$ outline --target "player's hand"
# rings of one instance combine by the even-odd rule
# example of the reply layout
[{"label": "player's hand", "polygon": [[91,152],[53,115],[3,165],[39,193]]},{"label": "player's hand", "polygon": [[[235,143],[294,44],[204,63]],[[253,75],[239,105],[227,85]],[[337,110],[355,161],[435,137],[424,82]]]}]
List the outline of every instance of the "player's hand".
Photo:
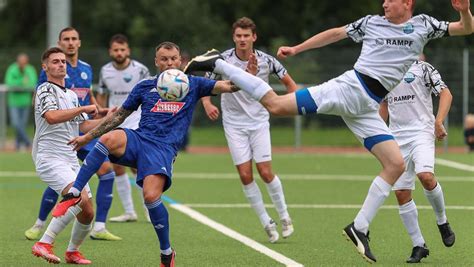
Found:
[{"label": "player's hand", "polygon": [[277,54],[278,57],[283,59],[289,57],[287,56],[292,56],[296,54],[296,52],[294,48],[293,47],[283,46],[279,48]]},{"label": "player's hand", "polygon": [[255,75],[257,74],[259,70],[258,65],[258,61],[256,55],[253,53],[251,53],[249,57],[248,63],[246,69],[246,71],[253,75]]},{"label": "player's hand", "polygon": [[440,141],[444,140],[444,138],[448,136],[448,134],[443,124],[441,123],[435,123],[435,135],[438,141]]},{"label": "player's hand", "polygon": [[87,106],[83,106],[84,111],[82,112],[84,112],[92,117],[93,117],[98,114],[98,110],[96,105],[85,105]]},{"label": "player's hand", "polygon": [[75,137],[68,142],[67,144],[72,146],[74,151],[77,151],[92,140],[93,138],[89,134],[85,134],[85,135]]},{"label": "player's hand", "polygon": [[203,106],[205,107],[204,108],[206,113],[210,120],[214,121],[218,119],[220,114],[219,110],[215,105],[211,104],[207,104]]},{"label": "player's hand", "polygon": [[455,10],[459,12],[466,11],[470,9],[470,0],[451,0],[452,6]]}]

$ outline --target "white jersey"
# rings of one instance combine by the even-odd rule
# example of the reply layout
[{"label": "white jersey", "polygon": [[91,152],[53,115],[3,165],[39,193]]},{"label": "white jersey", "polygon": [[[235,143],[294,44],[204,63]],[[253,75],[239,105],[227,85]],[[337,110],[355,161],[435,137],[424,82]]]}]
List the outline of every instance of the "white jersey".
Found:
[{"label": "white jersey", "polygon": [[389,127],[395,137],[400,145],[410,142],[423,132],[434,136],[434,131],[435,117],[433,114],[433,107],[431,94],[438,96],[441,91],[448,86],[443,81],[438,71],[431,64],[421,61],[416,61],[411,67],[405,75],[403,79],[397,87],[386,96],[386,101],[388,102],[389,118]]},{"label": "white jersey", "polygon": [[355,70],[377,80],[383,85],[386,90],[390,91],[399,83],[414,61],[416,61],[422,52],[425,45],[429,40],[439,38],[448,33],[448,26],[449,22],[441,21],[426,15],[422,14],[413,17],[406,22],[398,25],[390,22],[384,17],[376,15],[369,15],[347,25],[346,28],[347,35],[356,42],[363,42],[361,53],[357,61],[354,66]]},{"label": "white jersey", "polygon": [[[252,98],[249,94],[242,90],[231,94],[221,94],[221,103],[223,124],[236,127],[259,127],[257,124],[267,122],[269,119],[269,113],[260,103]],[[273,57],[259,50],[253,51],[256,55],[258,63],[258,71],[257,76],[268,83],[270,74],[274,74],[278,79],[282,79],[287,73],[287,71],[279,61]],[[244,61],[238,58],[234,47],[223,52],[222,55],[225,61],[244,70],[247,68],[248,61]],[[215,79],[219,78],[218,75],[208,73],[208,77]],[[223,75],[221,78],[226,80],[229,78]]]},{"label": "white jersey", "polygon": [[54,124],[49,124],[43,116],[47,111],[56,110],[64,110],[79,107],[79,103],[77,95],[73,91],[66,88],[50,82],[46,82],[38,86],[35,97],[35,105],[34,110],[36,131],[34,137],[32,155],[35,163],[39,160],[47,158],[54,158],[73,163],[77,163],[77,158],[76,154],[73,150],[67,143],[74,137],[79,136],[79,124],[88,119],[86,114],[84,113],[66,122]]},{"label": "white jersey", "polygon": [[[129,65],[124,70],[119,70],[115,68],[112,62],[110,62],[102,67],[100,72],[98,93],[103,94],[108,94],[108,107],[120,107],[126,99],[136,84],[143,79],[149,77],[149,71],[147,67],[135,60],[131,60]],[[137,128],[140,120],[141,110],[138,109],[129,116],[126,119],[119,127],[135,129]]]}]

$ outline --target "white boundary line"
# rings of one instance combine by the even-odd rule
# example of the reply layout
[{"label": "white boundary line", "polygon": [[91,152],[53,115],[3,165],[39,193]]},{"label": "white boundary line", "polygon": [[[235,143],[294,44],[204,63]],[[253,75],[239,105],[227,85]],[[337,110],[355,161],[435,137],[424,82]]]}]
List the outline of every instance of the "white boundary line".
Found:
[{"label": "white boundary line", "polygon": [[181,204],[174,203],[169,206],[183,213],[195,220],[214,229],[219,232],[242,243],[247,246],[287,266],[303,266],[302,264],[295,261],[259,243],[254,240],[247,237],[221,224],[198,212],[192,209],[188,206]]},{"label": "white boundary line", "polygon": [[[288,208],[295,209],[360,209],[362,205],[342,204],[287,204]],[[245,203],[229,204],[224,204],[202,203],[193,203],[183,205],[194,208],[251,208],[250,204]],[[474,206],[446,206],[446,209],[451,210],[474,210]],[[395,205],[385,205],[380,207],[382,209],[399,209],[399,206]],[[428,210],[432,210],[432,207],[427,205],[417,205],[417,209]],[[275,207],[271,204],[265,204],[266,209]]]},{"label": "white boundary line", "polygon": [[437,164],[453,168],[467,171],[474,172],[474,166],[456,162],[444,159],[437,158],[436,161]]},{"label": "white boundary line", "polygon": [[[352,175],[330,174],[286,174],[282,173],[278,175],[285,180],[303,180],[344,181],[372,181],[375,176],[367,175]],[[214,180],[238,180],[238,173],[192,173],[178,172],[173,174],[173,177],[179,179],[191,179]],[[0,177],[37,177],[36,172],[26,171],[0,171]],[[474,175],[472,176],[442,176],[438,179],[443,182],[474,182]]]}]

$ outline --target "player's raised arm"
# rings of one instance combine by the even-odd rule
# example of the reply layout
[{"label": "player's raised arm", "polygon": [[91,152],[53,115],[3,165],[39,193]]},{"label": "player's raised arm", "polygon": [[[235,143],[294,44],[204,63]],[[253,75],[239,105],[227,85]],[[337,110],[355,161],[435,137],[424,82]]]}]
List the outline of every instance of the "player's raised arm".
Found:
[{"label": "player's raised arm", "polygon": [[278,49],[277,56],[281,58],[285,58],[289,56],[293,56],[307,50],[312,49],[323,47],[330,44],[337,42],[348,37],[345,26],[342,27],[334,28],[319,33],[308,39],[302,43],[292,47],[283,46]]},{"label": "player's raised arm", "polygon": [[450,36],[463,35],[468,35],[473,33],[474,27],[474,21],[470,9],[470,0],[452,0],[452,5],[455,10],[459,12],[460,16],[460,20],[456,22],[451,22],[448,29]]}]

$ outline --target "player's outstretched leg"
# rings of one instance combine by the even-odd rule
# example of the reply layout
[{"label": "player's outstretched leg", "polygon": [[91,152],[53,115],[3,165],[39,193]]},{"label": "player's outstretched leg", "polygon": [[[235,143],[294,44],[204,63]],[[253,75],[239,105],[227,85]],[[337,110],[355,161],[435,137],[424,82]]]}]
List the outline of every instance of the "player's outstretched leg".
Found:
[{"label": "player's outstretched leg", "polygon": [[222,59],[222,56],[221,56],[219,51],[215,49],[212,49],[201,55],[195,57],[186,65],[184,69],[184,73],[188,74],[197,71],[213,71],[215,67],[216,60],[218,59]]},{"label": "player's outstretched leg", "polygon": [[369,232],[365,234],[355,229],[354,224],[354,222],[344,228],[343,233],[349,241],[352,241],[356,247],[357,251],[362,255],[362,257],[370,263],[372,263],[376,262],[376,258],[375,257],[372,253],[369,246],[368,242],[370,241],[369,236]]}]

